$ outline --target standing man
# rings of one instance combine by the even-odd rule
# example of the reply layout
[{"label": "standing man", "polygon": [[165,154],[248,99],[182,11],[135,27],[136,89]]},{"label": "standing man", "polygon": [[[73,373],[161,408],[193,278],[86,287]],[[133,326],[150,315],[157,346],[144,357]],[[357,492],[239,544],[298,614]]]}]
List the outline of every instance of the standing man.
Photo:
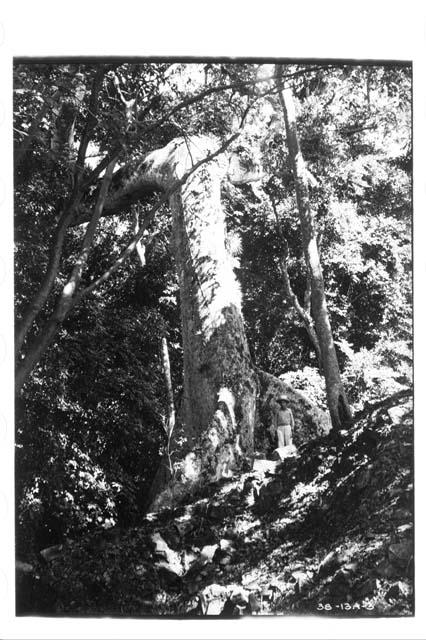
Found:
[{"label": "standing man", "polygon": [[294,427],[294,420],[292,412],[288,405],[288,397],[284,395],[279,396],[277,401],[279,406],[274,412],[272,420],[271,430],[277,434],[278,440],[278,448],[290,445],[292,445],[292,438]]}]

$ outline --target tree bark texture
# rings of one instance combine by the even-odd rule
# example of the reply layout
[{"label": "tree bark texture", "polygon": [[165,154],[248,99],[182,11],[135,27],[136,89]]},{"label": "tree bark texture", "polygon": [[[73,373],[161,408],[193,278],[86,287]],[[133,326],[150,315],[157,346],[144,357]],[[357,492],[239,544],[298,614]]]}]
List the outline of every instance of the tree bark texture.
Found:
[{"label": "tree bark texture", "polygon": [[316,234],[314,217],[310,207],[309,190],[304,162],[298,141],[295,108],[291,89],[287,88],[283,89],[278,79],[279,97],[284,114],[288,148],[295,184],[296,196],[300,219],[304,252],[311,285],[311,305],[321,352],[323,368],[326,385],[327,401],[333,428],[339,429],[352,422],[352,415],[341,380],[340,374],[326,301],[323,276],[319,254]]},{"label": "tree bark texture", "polygon": [[[258,382],[250,357],[241,312],[241,292],[233,272],[231,260],[225,246],[226,225],[220,198],[220,181],[228,169],[223,158],[216,158],[198,169],[170,199],[173,221],[172,248],[179,276],[184,358],[184,403],[183,416],[185,444],[181,451],[191,453],[182,471],[183,475],[196,477],[206,471],[213,475],[234,469],[241,455],[252,452]],[[144,179],[151,178],[165,189],[170,188],[196,161],[214,151],[216,144],[209,138],[198,137],[189,143],[183,139],[175,141],[146,157]]]}]

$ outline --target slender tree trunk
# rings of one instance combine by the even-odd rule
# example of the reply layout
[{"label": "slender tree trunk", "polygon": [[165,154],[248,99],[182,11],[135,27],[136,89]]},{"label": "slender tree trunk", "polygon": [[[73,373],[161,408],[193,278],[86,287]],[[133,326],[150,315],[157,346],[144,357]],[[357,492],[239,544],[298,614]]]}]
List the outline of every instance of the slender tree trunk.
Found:
[{"label": "slender tree trunk", "polygon": [[302,306],[293,290],[290,279],[287,266],[289,250],[287,241],[283,233],[280,223],[276,206],[273,198],[270,197],[272,206],[277,223],[277,230],[283,244],[283,258],[279,263],[281,273],[286,294],[303,323],[316,353],[319,368],[322,369],[322,358],[321,351],[313,320],[310,313],[311,301],[311,286],[309,276],[307,282],[304,299],[304,305]]},{"label": "slender tree trunk", "polygon": [[[316,236],[314,217],[310,208],[309,191],[304,163],[298,140],[296,122],[295,108],[291,90],[287,88],[283,89],[280,79],[278,79],[279,98],[284,113],[288,147],[295,184],[297,202],[301,224],[302,236],[305,258],[311,284],[311,302],[316,331],[319,342],[326,385],[327,399],[332,424],[334,429],[339,429],[352,422],[352,415],[341,379],[327,307],[323,277]],[[277,66],[278,77],[281,71]]]},{"label": "slender tree trunk", "polygon": [[21,350],[26,336],[34,321],[42,309],[48,298],[55,282],[57,276],[61,258],[63,245],[68,228],[81,198],[79,193],[79,197],[73,198],[63,212],[57,225],[54,235],[48,264],[44,275],[39,287],[30,303],[26,309],[20,322],[17,323],[15,334],[15,355],[17,356]]},{"label": "slender tree trunk", "polygon": [[169,353],[167,340],[164,336],[161,340],[161,349],[164,379],[166,391],[167,409],[167,418],[166,416],[167,433],[171,434],[175,425],[175,412],[171,374]]},{"label": "slender tree trunk", "polygon": [[67,231],[77,211],[84,194],[85,187],[82,183],[82,178],[87,149],[92,133],[97,121],[98,97],[101,89],[104,72],[103,67],[97,70],[93,82],[89,106],[89,111],[86,121],[77,156],[77,161],[74,169],[73,188],[61,214],[54,235],[48,265],[39,287],[30,303],[25,311],[21,320],[17,325],[15,335],[15,355],[17,356],[21,350],[28,332],[47,300],[51,292],[57,276],[61,258],[63,245]]},{"label": "slender tree trunk", "polygon": [[173,468],[171,454],[171,439],[175,425],[176,420],[173,393],[170,364],[168,345],[166,337],[161,338],[161,353],[162,357],[163,371],[166,393],[167,414],[166,414],[164,426],[167,438],[166,453],[167,462],[170,475],[173,475]]},{"label": "slender tree trunk", "polygon": [[310,314],[300,303],[292,288],[287,268],[287,262],[284,258],[280,263],[280,268],[285,290],[288,298],[292,303],[294,308],[300,317],[304,325],[310,339],[316,355],[319,368],[322,371],[322,357],[320,345],[313,321]]},{"label": "slender tree trunk", "polygon": [[15,378],[15,394],[19,393],[28,376],[39,361],[55,337],[58,327],[64,320],[75,305],[78,298],[77,294],[84,268],[85,268],[98,222],[102,212],[116,160],[115,158],[107,168],[92,219],[87,228],[78,257],[68,280],[61,293],[50,318],[37,336],[33,340],[24,359],[18,363]]}]

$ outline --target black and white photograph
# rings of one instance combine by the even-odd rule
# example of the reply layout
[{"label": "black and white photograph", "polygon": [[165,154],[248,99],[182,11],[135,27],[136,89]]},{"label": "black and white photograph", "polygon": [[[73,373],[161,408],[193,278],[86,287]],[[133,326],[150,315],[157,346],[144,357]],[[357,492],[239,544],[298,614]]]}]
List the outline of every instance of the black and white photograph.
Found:
[{"label": "black and white photograph", "polygon": [[413,0],[349,4],[237,0],[137,2],[12,3],[6,0],[0,14],[0,522],[0,636],[6,640],[197,640],[368,640],[424,640],[425,622],[424,485],[426,346],[424,284],[426,276],[426,149],[426,12]]},{"label": "black and white photograph", "polygon": [[412,617],[415,613],[413,393],[413,304],[412,63],[406,60],[186,57],[16,57],[13,61],[15,369],[15,547],[17,616],[205,619],[289,616],[356,619]]}]

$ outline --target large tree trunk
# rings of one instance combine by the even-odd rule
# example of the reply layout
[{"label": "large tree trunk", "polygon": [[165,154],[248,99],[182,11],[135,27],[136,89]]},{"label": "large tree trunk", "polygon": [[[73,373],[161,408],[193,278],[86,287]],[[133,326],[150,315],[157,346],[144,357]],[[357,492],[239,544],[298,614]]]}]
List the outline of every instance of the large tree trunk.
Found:
[{"label": "large tree trunk", "polygon": [[[186,441],[180,452],[190,454],[182,465],[181,475],[194,480],[208,475],[215,477],[226,474],[236,467],[241,456],[252,453],[258,383],[248,348],[241,311],[241,294],[225,244],[226,225],[220,198],[220,183],[227,169],[224,159],[216,158],[193,173],[180,190],[172,195],[170,202],[173,218],[172,248],[179,276],[184,358],[184,387],[183,434],[178,431],[175,440],[183,435]],[[164,189],[170,188],[193,164],[217,147],[210,138],[199,137],[189,143],[183,139],[175,141],[148,156],[144,164],[145,176],[159,182]]]},{"label": "large tree trunk", "polygon": [[310,207],[309,190],[304,162],[300,148],[297,133],[295,109],[291,89],[287,88],[283,89],[280,80],[278,79],[279,96],[282,108],[284,113],[288,148],[295,184],[296,195],[301,225],[303,246],[311,287],[311,296],[312,312],[319,343],[326,386],[327,400],[332,424],[334,429],[339,429],[352,422],[352,415],[341,380],[340,373],[326,301],[323,276],[319,254],[316,234],[314,217]]},{"label": "large tree trunk", "polygon": [[[241,310],[241,294],[225,244],[226,224],[220,197],[220,183],[228,170],[228,179],[236,181],[238,172],[221,156],[199,167],[170,199],[173,221],[172,248],[179,276],[184,358],[184,403],[181,429],[175,426],[174,441],[179,464],[172,491],[161,493],[154,506],[167,503],[179,494],[179,489],[197,482],[228,475],[253,453],[255,429],[259,412],[266,428],[275,397],[284,391],[288,393],[295,416],[299,443],[329,428],[324,414],[278,379],[256,370],[250,357]],[[148,155],[142,167],[144,179],[168,189],[194,164],[218,146],[209,138],[201,137],[190,141],[180,139]],[[167,478],[161,482],[161,472],[154,485],[156,493]],[[245,181],[244,176],[239,176],[237,181]]]}]

